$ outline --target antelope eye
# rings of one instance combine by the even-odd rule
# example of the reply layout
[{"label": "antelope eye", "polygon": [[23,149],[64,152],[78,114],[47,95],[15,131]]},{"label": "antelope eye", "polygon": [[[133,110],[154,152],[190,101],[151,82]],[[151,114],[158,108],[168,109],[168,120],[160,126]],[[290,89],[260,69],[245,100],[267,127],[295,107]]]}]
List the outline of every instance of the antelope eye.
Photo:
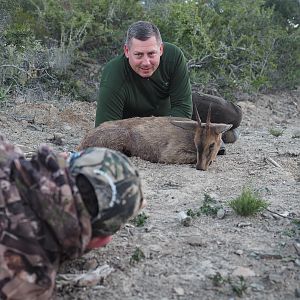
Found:
[{"label": "antelope eye", "polygon": [[209,145],[209,150],[213,150],[215,145],[215,143],[213,143]]}]

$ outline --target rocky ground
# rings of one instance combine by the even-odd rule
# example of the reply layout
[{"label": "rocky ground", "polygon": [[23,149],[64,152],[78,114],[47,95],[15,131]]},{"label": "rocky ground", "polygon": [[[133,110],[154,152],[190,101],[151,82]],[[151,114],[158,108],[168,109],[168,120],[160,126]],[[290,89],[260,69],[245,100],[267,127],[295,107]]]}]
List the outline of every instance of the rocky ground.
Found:
[{"label": "rocky ground", "polygon": [[[147,218],[142,226],[130,223],[117,234],[109,245],[104,248],[90,252],[83,257],[66,263],[61,267],[57,281],[57,299],[238,299],[291,299],[300,298],[300,223],[300,174],[300,90],[277,94],[254,96],[250,98],[241,98],[238,104],[243,108],[244,116],[240,129],[241,137],[235,144],[227,145],[227,155],[217,157],[217,161],[205,172],[196,170],[193,165],[172,165],[154,164],[132,157],[133,163],[139,168],[143,183],[144,193],[148,203],[144,211]],[[48,143],[58,151],[74,149],[88,129],[93,127],[96,103],[71,102],[66,100],[57,101],[46,99],[34,102],[30,97],[18,97],[13,100],[1,103],[0,120],[0,130],[13,142],[19,144],[28,156],[42,143]],[[269,203],[269,209],[252,217],[242,217],[235,214],[228,206],[228,201],[240,196],[244,187],[249,187]],[[218,217],[202,214],[193,218],[188,227],[181,223],[179,217],[183,212],[199,210],[206,196],[209,195],[224,207],[225,216]],[[282,135],[275,137],[269,131],[282,131]],[[86,275],[80,279],[75,276],[81,274]]]}]

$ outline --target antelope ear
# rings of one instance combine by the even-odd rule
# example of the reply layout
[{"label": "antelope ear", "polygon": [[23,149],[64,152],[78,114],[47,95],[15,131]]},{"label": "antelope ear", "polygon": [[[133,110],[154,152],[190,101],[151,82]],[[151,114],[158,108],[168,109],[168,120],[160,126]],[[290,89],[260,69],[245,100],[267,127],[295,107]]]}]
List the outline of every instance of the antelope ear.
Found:
[{"label": "antelope ear", "polygon": [[220,134],[225,132],[229,130],[234,125],[230,124],[214,124],[213,126],[215,133]]},{"label": "antelope ear", "polygon": [[197,123],[195,121],[191,120],[181,121],[175,120],[171,120],[170,123],[175,126],[179,127],[186,130],[195,130],[197,126]]}]

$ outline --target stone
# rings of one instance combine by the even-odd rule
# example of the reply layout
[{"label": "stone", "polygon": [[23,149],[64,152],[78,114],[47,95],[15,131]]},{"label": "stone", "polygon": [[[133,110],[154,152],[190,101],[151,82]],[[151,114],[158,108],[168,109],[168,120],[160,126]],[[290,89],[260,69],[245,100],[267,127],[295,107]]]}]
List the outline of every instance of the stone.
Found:
[{"label": "stone", "polygon": [[181,211],[177,214],[177,217],[182,225],[186,226],[190,226],[192,221],[192,218],[185,213],[187,212]]},{"label": "stone", "polygon": [[278,274],[269,274],[268,279],[269,277],[270,282],[274,283],[278,283],[282,282],[282,276]]},{"label": "stone", "polygon": [[293,244],[296,251],[299,256],[300,254],[300,242],[296,242]]},{"label": "stone", "polygon": [[300,259],[296,259],[295,261],[295,265],[299,267],[300,267]]},{"label": "stone", "polygon": [[217,218],[219,219],[223,219],[225,216],[225,210],[222,208],[220,208],[217,212]]},{"label": "stone", "polygon": [[70,131],[72,128],[72,127],[66,124],[62,126],[62,129],[66,131]]},{"label": "stone", "polygon": [[93,258],[92,259],[88,259],[85,263],[83,267],[84,270],[92,270],[97,268],[98,264],[97,260]]},{"label": "stone", "polygon": [[204,245],[202,237],[197,235],[193,235],[195,236],[190,236],[186,238],[186,241],[189,245],[194,246],[200,246],[200,247]]},{"label": "stone", "polygon": [[252,226],[252,223],[248,222],[241,222],[237,224],[237,227],[241,228],[245,227]]},{"label": "stone", "polygon": [[232,274],[233,276],[237,276],[239,277],[241,276],[245,278],[248,277],[252,277],[256,276],[255,272],[249,268],[240,266],[238,267],[234,270]]},{"label": "stone", "polygon": [[177,295],[182,296],[185,294],[184,289],[180,287],[174,287],[174,291],[175,291]]},{"label": "stone", "polygon": [[250,285],[253,291],[255,291],[260,292],[264,290],[264,286],[261,284],[257,283],[253,283]]},{"label": "stone", "polygon": [[234,253],[241,256],[244,252],[242,251],[244,250],[239,249],[235,251],[234,252]]}]

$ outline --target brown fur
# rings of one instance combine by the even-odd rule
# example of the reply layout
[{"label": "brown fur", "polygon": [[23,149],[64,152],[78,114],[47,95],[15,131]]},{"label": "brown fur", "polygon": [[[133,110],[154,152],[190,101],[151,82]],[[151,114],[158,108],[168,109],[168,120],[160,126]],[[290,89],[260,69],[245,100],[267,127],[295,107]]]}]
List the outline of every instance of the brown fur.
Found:
[{"label": "brown fur", "polygon": [[82,150],[88,147],[105,147],[122,152],[129,156],[137,156],[143,159],[151,162],[155,162],[173,164],[185,164],[196,163],[196,169],[206,170],[211,163],[216,157],[221,145],[221,133],[230,129],[232,125],[210,123],[210,121],[201,125],[201,120],[195,121],[183,118],[167,117],[147,117],[141,118],[137,117],[133,118],[106,122],[88,132],[78,147],[78,150]]}]

